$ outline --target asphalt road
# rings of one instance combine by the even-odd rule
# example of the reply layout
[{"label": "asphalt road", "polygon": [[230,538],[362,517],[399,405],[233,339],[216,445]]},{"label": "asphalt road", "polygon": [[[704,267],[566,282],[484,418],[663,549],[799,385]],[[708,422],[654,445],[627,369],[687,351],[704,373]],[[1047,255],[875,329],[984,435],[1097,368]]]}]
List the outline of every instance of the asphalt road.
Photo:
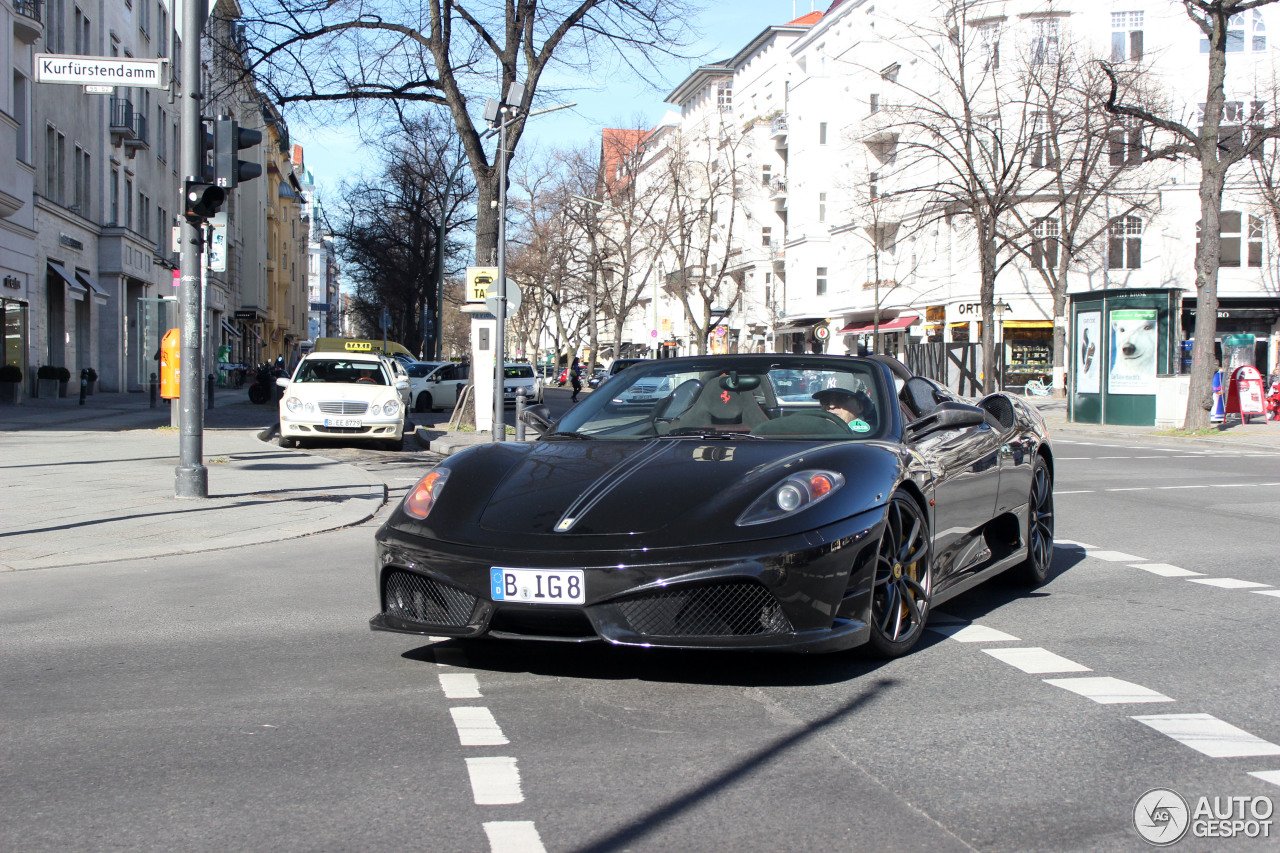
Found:
[{"label": "asphalt road", "polygon": [[[857,656],[682,654],[561,645],[441,642],[367,631],[375,606],[370,525],[290,542],[186,557],[0,576],[0,708],[3,714],[1,850],[176,850],[683,851],[847,850],[1124,851],[1151,849],[1133,828],[1135,802],[1151,788],[1171,788],[1195,806],[1199,796],[1280,799],[1280,675],[1275,628],[1280,589],[1280,456],[1132,441],[1058,442],[1055,577],[1034,593],[993,581],[948,603],[915,653],[885,665]],[[430,453],[351,450],[352,460],[403,490],[434,461]],[[1276,816],[1268,839],[1183,839],[1173,850],[1275,850]]]}]

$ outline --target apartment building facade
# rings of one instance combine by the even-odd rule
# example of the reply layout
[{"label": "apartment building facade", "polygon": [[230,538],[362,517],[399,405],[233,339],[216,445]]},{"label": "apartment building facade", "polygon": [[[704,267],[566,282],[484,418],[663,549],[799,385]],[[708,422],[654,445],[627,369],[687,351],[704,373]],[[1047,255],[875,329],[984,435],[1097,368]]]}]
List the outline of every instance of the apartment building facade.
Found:
[{"label": "apartment building facade", "polygon": [[[172,0],[123,0],[111,3],[86,3],[81,0],[0,0],[0,20],[8,37],[0,47],[0,61],[7,69],[0,92],[0,265],[4,271],[5,362],[22,370],[29,395],[37,392],[36,374],[41,365],[96,370],[103,391],[143,391],[157,371],[158,343],[166,330],[178,326],[175,228],[181,215],[179,102],[191,81],[181,80],[181,23]],[[225,269],[208,271],[204,296],[207,370],[215,371],[217,354],[244,363],[288,353],[306,333],[305,229],[301,227],[302,200],[283,122],[239,72],[234,26],[239,10],[232,0],[218,0],[202,42],[203,115],[236,115],[246,127],[264,129],[264,143],[241,154],[264,165],[264,177],[233,190],[223,210],[226,220]],[[167,62],[167,88],[101,87],[34,82],[33,64],[36,53],[157,59]]]},{"label": "apartment building facade", "polygon": [[[680,117],[645,137],[651,187],[675,138],[718,138],[722,153],[731,139],[740,180],[729,267],[742,293],[722,323],[733,348],[854,353],[874,347],[892,354],[917,341],[977,341],[981,335],[980,270],[972,229],[962,215],[937,215],[937,202],[921,190],[956,180],[944,156],[926,157],[907,114],[930,95],[939,106],[962,111],[966,105],[945,94],[959,68],[1011,84],[1067,55],[1102,58],[1153,86],[1193,129],[1202,119],[1208,43],[1177,2],[942,2],[919,0],[888,6],[863,0],[837,0],[828,9],[764,31],[733,58],[697,68],[668,96]],[[1121,287],[1181,288],[1183,337],[1193,335],[1195,302],[1193,262],[1199,222],[1198,166],[1184,161],[1141,164],[1141,149],[1152,140],[1136,126],[1116,123],[1096,156],[1122,175],[1089,211],[1097,237],[1075,257],[1066,275],[1069,292]],[[1257,335],[1259,367],[1272,368],[1280,340],[1280,278],[1274,209],[1263,201],[1249,161],[1231,171],[1224,198],[1218,335],[1248,332]],[[996,322],[1007,382],[1050,373],[1055,309],[1041,269],[1056,263],[1064,221],[1042,194],[1030,193],[1023,206],[1026,230],[1001,257],[995,292]],[[1280,7],[1267,6],[1234,18],[1228,36],[1227,127],[1246,133],[1251,122],[1275,121],[1277,48],[1267,33],[1280,25]],[[1019,140],[1031,187],[1050,165],[1027,98],[1017,112],[976,95],[971,105],[991,127]],[[671,316],[668,353],[695,352],[670,294],[659,294],[655,316]],[[965,46],[952,68],[943,61],[948,44]]]}]

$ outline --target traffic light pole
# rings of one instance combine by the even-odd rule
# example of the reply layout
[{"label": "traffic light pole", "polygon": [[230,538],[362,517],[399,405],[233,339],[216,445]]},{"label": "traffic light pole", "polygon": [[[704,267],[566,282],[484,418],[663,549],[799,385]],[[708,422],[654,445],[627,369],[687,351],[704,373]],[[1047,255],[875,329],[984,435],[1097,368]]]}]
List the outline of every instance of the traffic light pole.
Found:
[{"label": "traffic light pole", "polygon": [[[175,497],[179,499],[208,498],[207,468],[203,464],[203,390],[201,381],[203,361],[203,323],[200,294],[201,277],[200,268],[203,235],[201,226],[184,217],[181,226],[180,278],[179,299],[181,322],[181,348],[179,402],[179,420],[180,432],[179,463],[175,471]],[[201,114],[201,94],[200,56],[201,35],[206,18],[206,5],[201,2],[189,2],[185,4],[182,31],[183,45],[181,71],[184,90],[180,112],[182,173],[190,179],[203,179],[203,128]]]}]

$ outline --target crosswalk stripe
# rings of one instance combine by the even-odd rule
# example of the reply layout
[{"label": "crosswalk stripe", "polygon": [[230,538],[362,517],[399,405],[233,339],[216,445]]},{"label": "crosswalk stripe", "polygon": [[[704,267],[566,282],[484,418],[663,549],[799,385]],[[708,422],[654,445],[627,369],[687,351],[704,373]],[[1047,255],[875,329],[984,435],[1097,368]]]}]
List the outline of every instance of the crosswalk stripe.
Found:
[{"label": "crosswalk stripe", "polygon": [[1210,757],[1239,757],[1280,755],[1280,746],[1264,740],[1206,713],[1133,716],[1134,719]]}]

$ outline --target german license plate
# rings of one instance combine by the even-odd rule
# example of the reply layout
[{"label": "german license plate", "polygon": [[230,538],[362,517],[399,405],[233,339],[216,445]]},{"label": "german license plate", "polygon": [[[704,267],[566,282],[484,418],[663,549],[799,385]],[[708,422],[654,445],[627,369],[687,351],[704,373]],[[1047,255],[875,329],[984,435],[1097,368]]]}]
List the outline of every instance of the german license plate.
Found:
[{"label": "german license plate", "polygon": [[491,587],[492,597],[495,602],[514,602],[536,604],[565,604],[572,605],[585,603],[584,574],[582,570],[555,570],[496,568],[491,568]]},{"label": "german license plate", "polygon": [[362,427],[362,420],[357,418],[325,418],[325,426],[329,427],[344,428],[358,428]]}]

